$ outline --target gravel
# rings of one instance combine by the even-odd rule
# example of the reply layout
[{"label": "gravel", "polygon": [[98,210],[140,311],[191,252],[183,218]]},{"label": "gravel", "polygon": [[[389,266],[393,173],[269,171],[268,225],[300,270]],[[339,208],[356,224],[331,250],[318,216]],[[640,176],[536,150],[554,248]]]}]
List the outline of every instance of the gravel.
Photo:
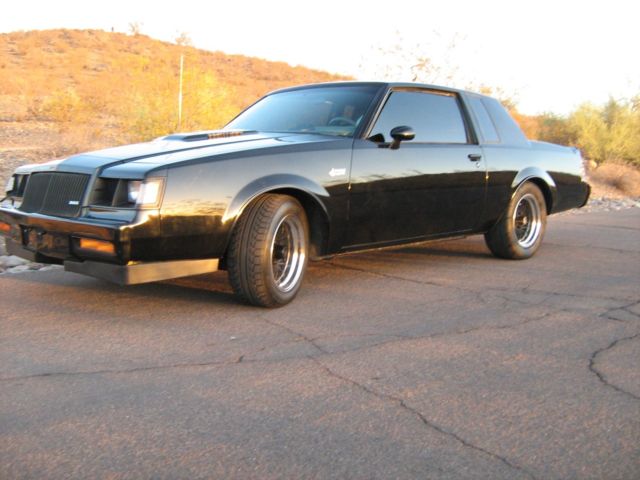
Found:
[{"label": "gravel", "polygon": [[[631,208],[640,208],[640,197],[634,198],[614,198],[602,197],[600,198],[591,198],[586,206],[580,209],[575,209],[565,212],[563,212],[559,215],[579,215],[594,212],[601,212],[618,211]],[[0,275],[5,274],[13,274],[31,271],[43,271],[62,268],[61,266],[36,263],[29,262],[18,257],[7,254],[3,238],[0,238]]]},{"label": "gravel", "polygon": [[567,211],[570,214],[582,214],[591,212],[610,211],[617,211],[632,208],[640,208],[640,197],[616,198],[600,197],[602,198],[594,198],[590,199],[587,205],[580,209]]},{"label": "gravel", "polygon": [[50,265],[30,262],[19,257],[7,254],[4,238],[0,237],[0,275],[5,274],[11,274],[29,271],[45,271],[60,268],[58,265]]},{"label": "gravel", "polygon": [[30,271],[44,271],[63,267],[55,265],[50,265],[30,262],[26,260],[16,256],[6,254],[4,239],[0,239],[0,275],[5,274],[9,274],[20,273]]}]

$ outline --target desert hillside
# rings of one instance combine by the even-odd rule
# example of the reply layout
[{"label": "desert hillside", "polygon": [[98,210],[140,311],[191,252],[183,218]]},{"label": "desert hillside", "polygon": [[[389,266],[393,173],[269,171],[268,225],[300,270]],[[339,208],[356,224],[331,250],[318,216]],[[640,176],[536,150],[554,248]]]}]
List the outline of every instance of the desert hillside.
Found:
[{"label": "desert hillside", "polygon": [[[289,85],[336,80],[345,78],[324,72],[244,56],[205,51],[186,45],[183,37],[177,44],[159,41],[140,34],[132,35],[94,30],[47,30],[0,34],[0,182],[4,182],[16,165],[63,157],[79,152],[154,138],[171,132],[218,128],[266,92]],[[640,196],[640,136],[640,100],[639,96],[625,101],[612,100],[604,106],[583,105],[565,118],[550,114],[529,116],[518,113],[516,104],[507,104],[529,138],[579,147],[589,162],[594,194],[600,196]],[[181,55],[184,59],[183,84],[183,117],[178,123],[178,92]]]},{"label": "desert hillside", "polygon": [[[50,30],[0,34],[0,170],[2,181],[15,164],[69,155],[79,151],[152,138],[173,131],[217,128],[223,125],[239,111],[270,90],[295,84],[329,81],[341,78],[328,73],[255,58],[201,50],[185,45],[179,45],[155,40],[143,35],[130,35],[93,30]],[[180,58],[184,54],[183,122],[178,126],[177,104]]]}]

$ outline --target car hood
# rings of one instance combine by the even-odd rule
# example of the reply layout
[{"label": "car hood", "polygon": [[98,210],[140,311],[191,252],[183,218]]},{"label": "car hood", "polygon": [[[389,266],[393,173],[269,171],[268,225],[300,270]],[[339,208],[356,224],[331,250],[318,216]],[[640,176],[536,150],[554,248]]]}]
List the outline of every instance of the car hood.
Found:
[{"label": "car hood", "polygon": [[110,177],[121,177],[138,178],[153,170],[159,170],[196,159],[205,159],[211,161],[219,157],[280,148],[290,148],[295,145],[322,143],[338,140],[344,142],[345,138],[308,134],[244,131],[222,131],[217,131],[170,135],[149,142],[122,146],[73,156],[61,161],[44,164],[33,170],[53,170],[67,172],[92,174],[96,173]]}]

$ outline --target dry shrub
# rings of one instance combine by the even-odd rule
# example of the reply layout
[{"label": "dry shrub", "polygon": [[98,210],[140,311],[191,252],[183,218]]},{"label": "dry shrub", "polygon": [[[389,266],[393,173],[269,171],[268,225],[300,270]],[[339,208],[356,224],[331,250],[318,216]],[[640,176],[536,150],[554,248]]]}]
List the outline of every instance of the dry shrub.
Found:
[{"label": "dry shrub", "polygon": [[63,129],[66,124],[72,122],[83,123],[90,114],[88,107],[80,96],[76,92],[72,87],[67,89],[55,91],[49,96],[44,99],[41,108],[42,112],[48,119],[59,123]]},{"label": "dry shrub", "polygon": [[184,75],[182,122],[178,123],[177,87],[178,81],[175,77],[157,72],[139,72],[130,82],[126,94],[119,103],[120,108],[114,111],[114,115],[118,118],[122,131],[128,132],[128,140],[133,141],[149,140],[178,130],[183,131],[208,130],[222,127],[226,123],[238,112],[239,108],[233,104],[233,88],[222,84],[216,76],[211,73],[197,69],[187,69]]},{"label": "dry shrub", "polygon": [[629,164],[609,162],[589,170],[588,174],[590,182],[596,186],[602,185],[606,188],[611,188],[623,195],[635,197],[640,197],[640,169]]}]

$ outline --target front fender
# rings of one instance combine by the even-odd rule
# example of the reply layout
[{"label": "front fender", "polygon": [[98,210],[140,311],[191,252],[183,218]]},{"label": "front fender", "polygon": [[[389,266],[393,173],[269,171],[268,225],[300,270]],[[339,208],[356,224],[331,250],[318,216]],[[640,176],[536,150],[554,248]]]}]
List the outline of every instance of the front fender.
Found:
[{"label": "front fender", "polygon": [[325,201],[329,196],[327,190],[319,184],[307,178],[290,174],[276,174],[260,178],[248,184],[242,188],[230,203],[223,218],[223,223],[229,225],[224,243],[227,247],[236,223],[246,207],[260,195],[271,192],[279,192],[296,197],[303,205],[311,223],[311,243],[315,246],[317,255],[321,255],[326,251],[329,234],[330,217]]},{"label": "front fender", "polygon": [[260,195],[271,191],[287,189],[297,190],[311,196],[322,209],[328,219],[329,215],[325,205],[321,198],[328,198],[329,194],[325,188],[319,184],[307,178],[301,176],[289,174],[276,174],[260,178],[253,181],[241,189],[230,203],[223,217],[223,222],[226,223],[230,221],[234,223],[244,210],[248,204]]}]

